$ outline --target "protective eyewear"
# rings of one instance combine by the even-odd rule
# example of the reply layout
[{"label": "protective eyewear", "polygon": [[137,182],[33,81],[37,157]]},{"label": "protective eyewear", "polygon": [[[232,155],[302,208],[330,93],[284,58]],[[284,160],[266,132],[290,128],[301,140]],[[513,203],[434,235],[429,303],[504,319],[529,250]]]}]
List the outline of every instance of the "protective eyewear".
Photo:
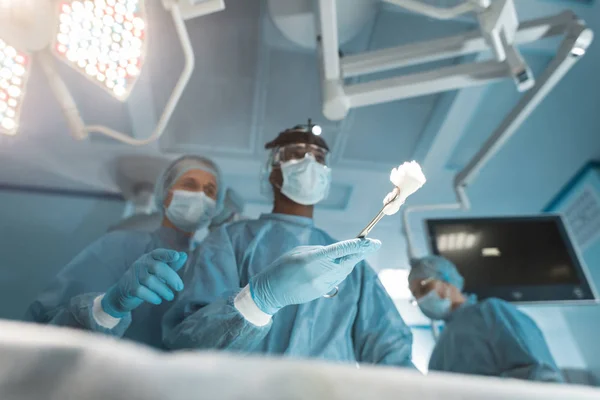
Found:
[{"label": "protective eyewear", "polygon": [[274,150],[273,155],[273,160],[272,165],[279,165],[280,163],[295,160],[303,160],[309,153],[313,156],[317,162],[324,165],[328,165],[328,151],[318,146],[312,144],[298,143],[300,144],[295,144],[283,146]]}]

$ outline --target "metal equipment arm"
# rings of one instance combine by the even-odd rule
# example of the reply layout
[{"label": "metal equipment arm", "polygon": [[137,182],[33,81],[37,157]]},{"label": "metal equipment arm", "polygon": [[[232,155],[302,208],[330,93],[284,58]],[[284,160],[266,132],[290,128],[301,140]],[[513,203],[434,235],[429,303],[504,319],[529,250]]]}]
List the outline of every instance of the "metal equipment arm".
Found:
[{"label": "metal equipment arm", "polygon": [[408,207],[403,210],[403,230],[406,238],[409,257],[414,257],[414,238],[409,227],[409,217],[412,213],[432,210],[469,209],[471,205],[466,189],[468,185],[472,183],[482,169],[514,134],[526,119],[534,112],[537,107],[549,93],[585,53],[593,39],[593,32],[584,25],[583,21],[577,19],[572,15],[570,24],[566,26],[566,35],[559,48],[556,55],[537,80],[536,84],[525,94],[471,160],[456,176],[454,182],[454,188],[457,199],[456,203],[427,205]]}]

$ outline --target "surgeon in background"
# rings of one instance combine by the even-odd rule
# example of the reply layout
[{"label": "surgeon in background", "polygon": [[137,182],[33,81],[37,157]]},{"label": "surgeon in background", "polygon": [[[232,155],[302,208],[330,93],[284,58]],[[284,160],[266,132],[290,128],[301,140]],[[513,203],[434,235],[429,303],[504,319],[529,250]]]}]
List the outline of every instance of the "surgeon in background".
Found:
[{"label": "surgeon in background", "polygon": [[364,260],[367,254],[377,250],[381,243],[371,239],[355,239],[338,242],[313,224],[314,206],[326,198],[330,186],[331,170],[327,163],[329,150],[327,143],[319,136],[312,133],[310,122],[284,131],[264,147],[270,152],[263,178],[263,187],[274,200],[273,212],[261,215],[259,219],[232,223],[213,231],[196,250],[197,262],[189,265],[184,278],[186,289],[165,316],[165,345],[170,348],[220,349],[355,363],[385,364],[411,367],[412,335],[374,271]]},{"label": "surgeon in background", "polygon": [[429,370],[550,382],[563,382],[563,377],[552,356],[542,333],[533,320],[509,303],[499,299],[492,298],[477,302],[474,296],[462,293],[464,280],[454,265],[447,259],[437,256],[429,256],[420,259],[412,260],[409,278],[409,287],[423,313],[433,320],[445,320],[445,326],[434,349],[429,362]]},{"label": "surgeon in background", "polygon": [[41,323],[79,328],[125,338],[161,348],[162,344],[160,324],[166,303],[173,300],[176,294],[184,288],[178,272],[186,263],[194,234],[198,229],[208,226],[212,218],[220,212],[225,191],[218,167],[211,160],[198,156],[184,156],[174,161],[164,172],[155,186],[156,207],[164,213],[162,225],[152,233],[120,230],[109,232],[86,248],[67,265],[29,307],[25,319]]}]

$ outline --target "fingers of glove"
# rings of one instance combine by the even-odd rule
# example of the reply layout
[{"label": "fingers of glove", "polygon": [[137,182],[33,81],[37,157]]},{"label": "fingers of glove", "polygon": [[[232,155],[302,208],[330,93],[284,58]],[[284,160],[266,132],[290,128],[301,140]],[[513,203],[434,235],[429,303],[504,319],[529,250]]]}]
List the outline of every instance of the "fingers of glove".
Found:
[{"label": "fingers of glove", "polygon": [[138,286],[135,291],[135,296],[144,301],[155,305],[158,305],[162,303],[162,301],[161,297],[146,287],[144,286]]},{"label": "fingers of glove", "polygon": [[307,246],[298,246],[291,250],[290,252],[296,253],[300,254],[309,253],[315,250],[319,250],[324,248],[324,246],[309,246],[305,245]]},{"label": "fingers of glove", "polygon": [[168,264],[172,270],[177,272],[178,271],[185,265],[188,259],[187,253],[183,252],[179,252],[179,257],[176,261],[170,262]]},{"label": "fingers of glove", "polygon": [[181,253],[173,250],[163,249],[154,249],[150,254],[153,260],[161,261],[165,263],[169,263],[174,262],[179,260],[181,256]]},{"label": "fingers of glove", "polygon": [[[180,291],[183,289],[184,285],[182,280],[179,276],[169,265],[159,261],[154,261],[148,264],[147,269],[149,276],[155,276],[159,278],[163,281],[172,289],[176,291]],[[144,276],[140,276],[140,282],[145,285],[146,284],[145,280],[150,278]]]},{"label": "fingers of glove", "polygon": [[321,250],[321,254],[334,259],[339,259],[343,257],[355,254],[368,254],[377,251],[381,246],[381,242],[377,240],[368,238],[357,238],[339,242],[326,246]]},{"label": "fingers of glove", "polygon": [[322,246],[298,246],[287,252],[279,258],[284,259],[294,258],[307,260],[320,255],[319,251],[321,251],[326,247]]},{"label": "fingers of glove", "polygon": [[167,284],[157,277],[151,274],[145,281],[143,285],[150,290],[155,293],[163,299],[169,301],[173,300],[175,296],[173,292],[167,285]]},{"label": "fingers of glove", "polygon": [[360,262],[364,260],[367,254],[363,254],[362,253],[358,254],[353,254],[342,257],[335,260],[335,263],[342,266],[348,267],[350,271]]}]

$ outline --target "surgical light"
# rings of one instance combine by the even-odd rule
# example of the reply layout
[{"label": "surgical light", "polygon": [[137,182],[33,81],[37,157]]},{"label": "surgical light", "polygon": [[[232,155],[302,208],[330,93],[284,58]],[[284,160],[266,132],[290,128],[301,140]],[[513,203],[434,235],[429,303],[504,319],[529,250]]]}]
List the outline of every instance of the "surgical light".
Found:
[{"label": "surgical light", "polygon": [[13,135],[17,133],[19,119],[22,106],[25,88],[28,79],[30,62],[28,55],[19,51],[0,39],[0,132],[9,135]]},{"label": "surgical light", "polygon": [[321,135],[322,131],[322,128],[318,125],[314,125],[311,130],[313,134],[318,136]]},{"label": "surgical light", "polygon": [[90,0],[82,1],[77,0],[61,3],[59,11],[59,26],[53,42],[54,53],[62,60],[121,101],[126,100],[139,76],[146,47],[146,25],[144,21],[144,9],[142,0]]},{"label": "surgical light", "polygon": [[147,43],[146,37],[145,0],[0,0],[0,101],[0,133],[13,135],[17,132],[19,117],[32,58],[39,63],[64,115],[72,137],[83,140],[93,133],[99,133],[124,143],[139,146],[154,142],[163,134],[194,70],[194,52],[185,24],[185,20],[220,11],[225,8],[224,0],[203,0],[199,3],[186,0],[162,0],[163,7],[170,12],[184,55],[184,67],[154,131],[144,139],[133,138],[131,134],[123,133],[101,125],[86,125],[66,84],[56,69],[54,58],[56,57],[122,102],[127,99],[139,77],[143,64]]}]

